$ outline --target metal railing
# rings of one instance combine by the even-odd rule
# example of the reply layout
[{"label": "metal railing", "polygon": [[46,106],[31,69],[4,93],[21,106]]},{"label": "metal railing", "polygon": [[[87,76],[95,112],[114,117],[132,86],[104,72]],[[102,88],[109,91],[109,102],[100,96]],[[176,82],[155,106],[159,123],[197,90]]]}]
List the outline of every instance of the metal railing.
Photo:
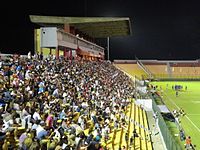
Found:
[{"label": "metal railing", "polygon": [[152,98],[152,108],[154,112],[157,112],[158,125],[159,127],[164,141],[167,149],[170,150],[182,150],[181,146],[177,143],[175,139],[169,130],[168,127],[165,122],[164,119],[161,114],[160,110],[157,105],[155,101],[155,99],[150,93],[149,96],[150,97]]},{"label": "metal railing", "polygon": [[97,51],[103,53],[104,53],[104,48],[91,42],[79,37],[69,33],[65,32],[61,30],[57,30],[58,38],[59,41],[64,41],[74,44],[78,46],[81,46],[91,50]]}]

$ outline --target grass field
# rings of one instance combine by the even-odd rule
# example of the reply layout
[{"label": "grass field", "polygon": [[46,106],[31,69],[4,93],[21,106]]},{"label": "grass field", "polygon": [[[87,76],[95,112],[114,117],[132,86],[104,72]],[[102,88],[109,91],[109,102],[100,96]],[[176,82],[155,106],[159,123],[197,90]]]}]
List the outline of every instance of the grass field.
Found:
[{"label": "grass field", "polygon": [[[186,135],[190,135],[192,139],[192,143],[196,145],[196,149],[200,149],[200,82],[193,82],[195,81],[189,82],[180,82],[173,81],[169,82],[153,82],[150,84],[157,85],[158,85],[158,89],[162,88],[163,94],[163,99],[165,103],[172,112],[174,109],[178,110],[181,108],[183,108],[186,114],[185,116],[181,117],[181,124],[183,128],[185,131]],[[178,96],[177,97],[175,91],[171,88],[175,85],[182,85],[183,89],[182,90],[178,92]],[[185,86],[187,86],[187,90],[185,90]]]}]

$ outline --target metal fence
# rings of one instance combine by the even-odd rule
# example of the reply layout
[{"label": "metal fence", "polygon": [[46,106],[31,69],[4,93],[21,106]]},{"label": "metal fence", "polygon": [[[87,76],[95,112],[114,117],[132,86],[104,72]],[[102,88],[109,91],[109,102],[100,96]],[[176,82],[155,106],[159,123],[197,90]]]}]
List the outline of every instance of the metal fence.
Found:
[{"label": "metal fence", "polygon": [[158,125],[159,127],[164,140],[167,150],[179,150],[183,149],[181,147],[176,141],[169,130],[161,114],[160,110],[157,105],[153,96],[151,94],[150,96],[152,99],[152,107],[155,113],[156,112],[157,112]]}]

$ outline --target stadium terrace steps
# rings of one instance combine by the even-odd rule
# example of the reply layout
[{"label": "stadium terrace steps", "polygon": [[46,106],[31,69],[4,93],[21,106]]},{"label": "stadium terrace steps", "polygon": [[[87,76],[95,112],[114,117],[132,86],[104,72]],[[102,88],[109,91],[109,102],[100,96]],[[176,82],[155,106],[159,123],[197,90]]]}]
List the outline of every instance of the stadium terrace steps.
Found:
[{"label": "stadium terrace steps", "polygon": [[181,79],[181,77],[184,78],[190,76],[200,76],[200,67],[172,67],[172,76],[176,76],[174,77],[179,76],[180,76]]},{"label": "stadium terrace steps", "polygon": [[[141,135],[139,125],[138,127],[139,123],[138,125],[139,117],[139,110],[136,104],[135,106],[135,111],[136,109],[135,114],[136,112],[135,119],[136,123],[135,128],[134,128],[139,135],[140,136]],[[135,140],[135,149],[140,149],[141,147],[141,141],[139,137],[136,137]]]},{"label": "stadium terrace steps", "polygon": [[[111,133],[109,134],[109,138],[106,142],[103,138],[101,142],[103,146],[105,146],[111,150],[117,150],[121,147],[124,146],[128,147],[128,150],[152,150],[152,146],[150,137],[148,132],[145,130],[143,129],[148,129],[148,123],[146,114],[145,110],[142,109],[134,103],[134,101],[129,105],[127,107],[125,112],[126,118],[125,116],[126,124],[125,126],[120,126],[116,131],[114,128],[113,122],[110,123],[111,129]],[[130,143],[130,139],[133,134],[134,129],[136,129],[136,130],[139,135],[139,137],[136,137],[133,142],[134,143]],[[87,136],[90,129],[88,128],[93,128],[93,126],[91,122],[89,120],[88,125],[89,123],[87,130],[86,128],[85,133]],[[128,134],[128,142],[126,141],[125,136],[127,132]],[[146,138],[148,134],[149,138]],[[84,149],[84,148],[85,147],[81,148]]]},{"label": "stadium terrace steps", "polygon": [[[121,124],[121,132],[119,137],[117,136],[116,135],[116,139],[119,138],[118,140],[119,144],[119,145],[114,146],[115,149],[119,149],[120,147],[128,145],[127,144],[127,143],[125,139],[125,135],[127,131],[127,125],[128,127],[127,122],[127,121],[126,117],[125,118],[125,120],[126,124],[124,125]],[[128,115],[131,113],[130,110],[130,106],[129,104],[126,108],[125,113],[125,115],[126,116],[130,116]]]},{"label": "stadium terrace steps", "polygon": [[130,118],[132,120],[136,122],[137,123],[131,122],[130,123],[129,137],[131,137],[133,133],[134,129],[136,129],[136,132],[139,133],[139,137],[136,137],[133,144],[132,145],[129,140],[129,148],[131,150],[139,149],[144,150],[152,150],[152,146],[151,139],[149,133],[144,129],[149,129],[148,124],[146,113],[146,111],[142,109],[138,106],[134,104],[133,105],[133,109],[132,114]]},{"label": "stadium terrace steps", "polygon": [[132,125],[131,120],[132,115],[135,115],[131,112],[133,112],[133,101],[131,98],[130,108],[130,112],[128,118],[129,116],[128,121],[128,131],[127,131],[129,139],[127,143],[127,147],[126,145],[127,149],[129,146],[130,148],[132,143],[130,143],[131,133],[130,135],[131,123]]},{"label": "stadium terrace steps", "polygon": [[130,75],[132,76],[136,76],[140,78],[142,78],[143,75],[148,75],[136,64],[113,64],[118,68],[119,68],[123,71],[124,71]]},{"label": "stadium terrace steps", "polygon": [[167,65],[145,65],[145,67],[147,67],[156,77],[159,76],[165,77],[169,77],[169,75],[167,69]]},{"label": "stadium terrace steps", "polygon": [[142,150],[146,150],[147,149],[146,145],[147,147],[146,142],[146,134],[144,130],[143,115],[143,110],[138,106],[137,105],[138,109],[139,113],[138,112],[139,117],[140,131],[141,136],[140,141],[141,139],[141,144]]},{"label": "stadium terrace steps", "polygon": [[[144,66],[146,67],[153,73],[156,78],[169,78],[169,77],[182,79],[185,78],[199,78],[200,76],[200,67],[196,66],[195,67],[193,66],[178,66],[174,65],[173,67],[173,65],[171,66],[165,65],[161,64],[163,65],[157,64],[159,65],[154,64],[148,65],[150,64]],[[170,66],[170,70],[169,68]]]},{"label": "stadium terrace steps", "polygon": [[[147,148],[148,150],[152,150],[152,143],[149,131],[145,131],[146,133],[146,140]],[[144,127],[147,129],[149,129],[148,120],[147,119],[147,115],[145,110],[143,110],[143,115],[144,123]]]},{"label": "stadium terrace steps", "polygon": [[[114,147],[113,145],[114,149],[119,149],[120,141],[121,134],[122,130],[121,126],[120,128],[116,130],[116,136],[114,140]],[[109,147],[110,147],[110,146],[109,145]]]}]

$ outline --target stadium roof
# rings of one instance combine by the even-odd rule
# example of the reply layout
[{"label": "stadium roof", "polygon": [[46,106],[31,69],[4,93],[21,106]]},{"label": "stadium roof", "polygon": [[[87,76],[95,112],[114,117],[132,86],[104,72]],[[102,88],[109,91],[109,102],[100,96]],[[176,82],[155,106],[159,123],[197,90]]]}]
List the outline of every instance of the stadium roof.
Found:
[{"label": "stadium roof", "polygon": [[70,24],[68,25],[73,26],[80,31],[87,34],[92,37],[97,38],[113,37],[118,36],[124,36],[131,35],[132,31],[131,30],[131,25],[130,20],[129,18],[119,17],[68,17],[48,16],[42,16],[30,15],[30,18],[31,22],[38,24],[42,26],[55,26],[63,28],[64,23],[65,24]]}]

